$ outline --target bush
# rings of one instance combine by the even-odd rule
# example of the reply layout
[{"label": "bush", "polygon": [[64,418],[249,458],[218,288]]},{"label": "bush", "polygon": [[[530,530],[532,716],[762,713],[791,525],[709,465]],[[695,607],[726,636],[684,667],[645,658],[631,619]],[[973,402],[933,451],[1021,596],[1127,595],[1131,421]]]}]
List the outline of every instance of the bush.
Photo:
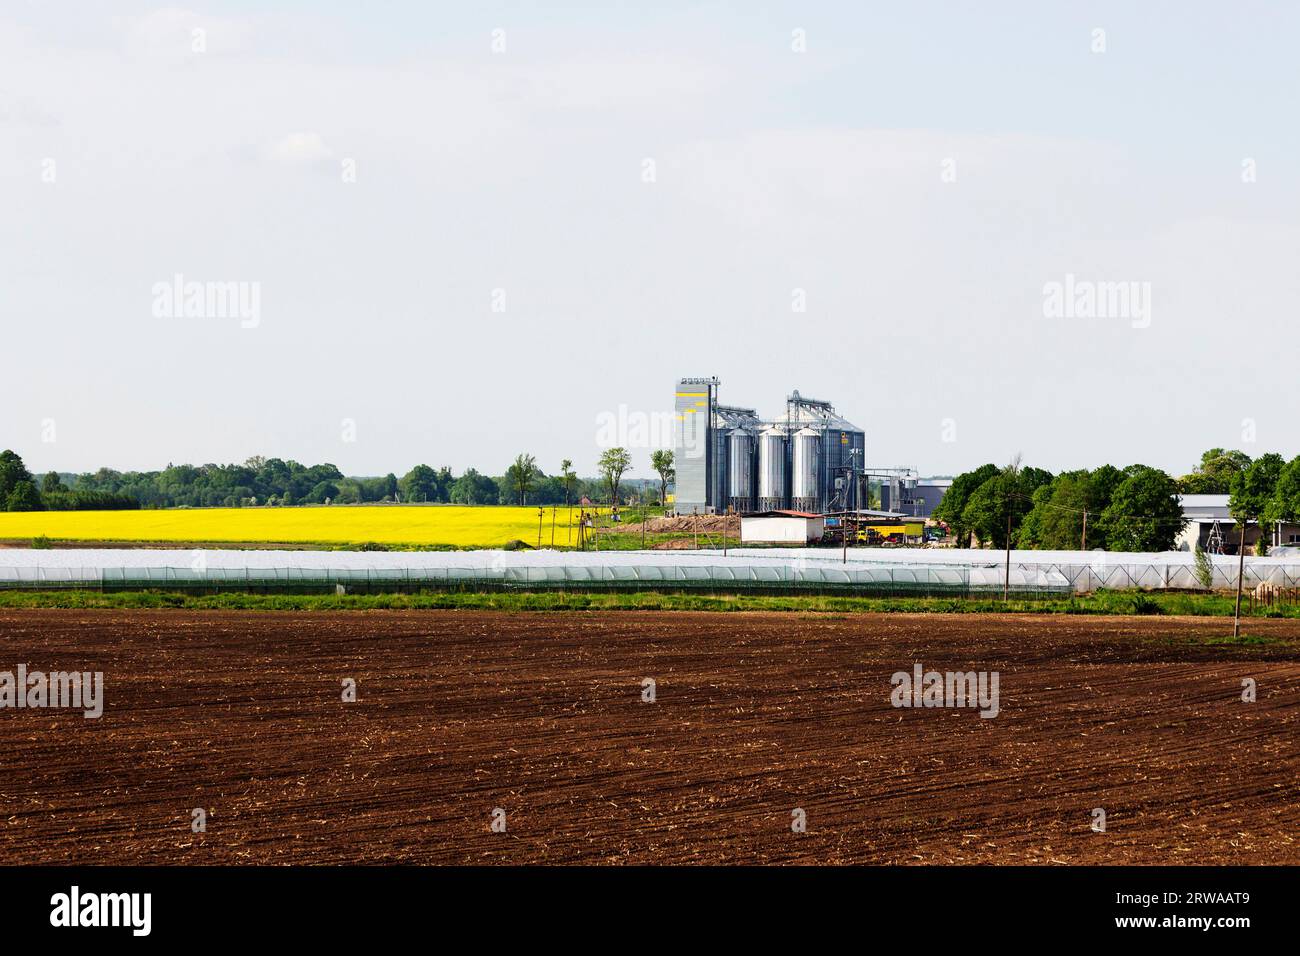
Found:
[{"label": "bush", "polygon": [[1156,615],[1164,613],[1162,606],[1156,599],[1144,594],[1136,594],[1132,596],[1132,613],[1139,615]]},{"label": "bush", "polygon": [[1195,548],[1193,573],[1197,581],[1204,590],[1211,590],[1213,581],[1213,566],[1208,556],[1198,543]]}]

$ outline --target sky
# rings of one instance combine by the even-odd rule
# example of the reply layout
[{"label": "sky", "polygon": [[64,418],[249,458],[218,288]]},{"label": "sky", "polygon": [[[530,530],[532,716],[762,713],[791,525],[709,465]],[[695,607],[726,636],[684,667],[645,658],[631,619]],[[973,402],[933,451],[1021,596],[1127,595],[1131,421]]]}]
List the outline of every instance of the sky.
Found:
[{"label": "sky", "polygon": [[1300,343],[1300,125],[1293,120],[1300,83],[1300,5],[1277,3],[303,3],[8,2],[0,7],[0,447],[14,447],[33,471],[142,470],[263,455],[337,464],[347,475],[400,474],[418,462],[498,474],[522,451],[552,474],[567,457],[586,475],[607,443],[631,446],[634,478],[650,476],[651,447],[667,443],[676,377],[717,375],[722,400],[778,417],[791,390],[829,401],[867,433],[867,463],[945,475],[1012,458],[1053,470],[1141,462],[1185,474],[1210,446],[1299,454],[1294,356]]}]

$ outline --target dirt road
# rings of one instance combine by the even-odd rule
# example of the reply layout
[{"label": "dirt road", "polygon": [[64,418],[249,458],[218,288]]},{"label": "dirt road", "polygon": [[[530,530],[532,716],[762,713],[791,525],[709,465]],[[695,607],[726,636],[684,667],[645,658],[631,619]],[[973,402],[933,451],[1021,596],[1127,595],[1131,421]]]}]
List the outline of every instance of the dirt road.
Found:
[{"label": "dirt road", "polygon": [[[1300,621],[1250,621],[1249,631],[1270,643],[1241,647],[1210,644],[1226,627],[1210,619],[1009,616],[596,613],[532,614],[440,612],[306,613],[0,611],[0,669],[103,671],[105,706],[97,721],[66,710],[0,709],[0,858],[27,863],[554,863],[813,862],[928,863],[1300,863]],[[891,674],[923,668],[999,672],[1000,713],[987,720],[970,708],[891,707]],[[1257,702],[1241,701],[1243,678],[1257,681]],[[190,830],[195,807],[207,812],[207,832]],[[1094,807],[1106,812],[1106,833],[1092,832]],[[357,702],[342,701],[343,680],[356,680]],[[493,809],[504,809],[505,832],[491,831]],[[791,832],[796,808],[805,813],[806,833]],[[655,702],[643,702],[644,678],[654,679]]]}]

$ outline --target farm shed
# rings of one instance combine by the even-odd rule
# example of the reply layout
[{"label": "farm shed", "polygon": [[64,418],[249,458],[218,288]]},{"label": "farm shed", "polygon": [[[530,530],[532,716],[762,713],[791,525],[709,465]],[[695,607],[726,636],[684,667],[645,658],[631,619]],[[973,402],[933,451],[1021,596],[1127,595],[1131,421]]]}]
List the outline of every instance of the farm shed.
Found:
[{"label": "farm shed", "polygon": [[[1198,547],[1210,553],[1237,554],[1241,541],[1241,527],[1230,514],[1228,494],[1188,494],[1180,497],[1183,516],[1188,522],[1176,539],[1175,549],[1181,551],[1193,551]],[[1266,522],[1261,529],[1260,522],[1248,521],[1244,538],[1248,553],[1252,553],[1260,537],[1264,536],[1271,547],[1300,544],[1300,522]]]},{"label": "farm shed", "polygon": [[780,510],[741,516],[741,539],[743,543],[771,543],[804,545],[821,538],[824,530],[824,518],[820,515],[799,511]]}]

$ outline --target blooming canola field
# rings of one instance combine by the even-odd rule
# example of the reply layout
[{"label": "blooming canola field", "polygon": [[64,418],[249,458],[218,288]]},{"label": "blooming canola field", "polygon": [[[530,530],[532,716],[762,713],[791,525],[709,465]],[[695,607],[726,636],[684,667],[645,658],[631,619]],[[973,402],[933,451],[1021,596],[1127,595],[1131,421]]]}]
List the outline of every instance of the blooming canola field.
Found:
[{"label": "blooming canola field", "polygon": [[[0,541],[42,538],[75,541],[282,543],[355,545],[366,543],[476,547],[497,547],[517,538],[535,546],[538,540],[539,522],[538,507],[429,505],[339,506],[309,507],[181,509],[116,511],[0,512]],[[541,544],[551,545],[553,520],[555,546],[566,546],[577,541],[578,508],[567,509],[563,505],[543,507]]]}]

